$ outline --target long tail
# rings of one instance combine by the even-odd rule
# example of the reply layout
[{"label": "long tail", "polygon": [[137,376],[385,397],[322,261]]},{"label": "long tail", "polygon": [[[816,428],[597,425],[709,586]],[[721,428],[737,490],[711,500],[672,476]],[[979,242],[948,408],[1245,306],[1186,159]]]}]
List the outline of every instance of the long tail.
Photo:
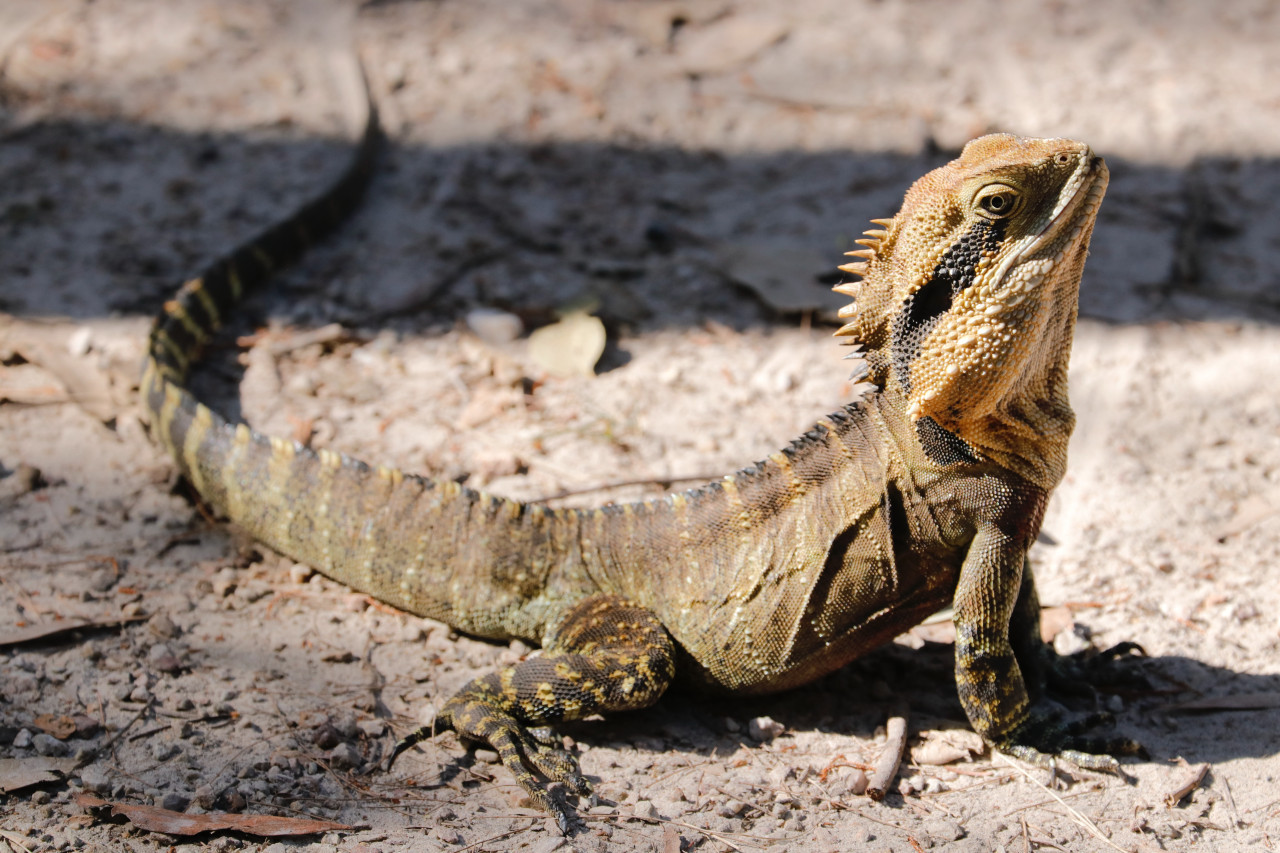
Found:
[{"label": "long tail", "polygon": [[487,496],[449,481],[439,482],[365,464],[329,450],[314,451],[295,442],[261,435],[243,424],[232,424],[198,400],[184,385],[199,350],[243,298],[343,222],[358,205],[372,174],[379,133],[376,109],[370,97],[365,130],[348,166],[330,187],[283,220],[240,246],[185,283],[154,320],[141,388],[153,438],[170,452],[180,469],[205,500],[260,541],[344,583],[405,610],[445,621],[464,631],[485,636],[520,636],[540,641],[544,621],[540,600],[548,596],[547,582],[555,555],[564,553],[573,536],[573,515]]}]

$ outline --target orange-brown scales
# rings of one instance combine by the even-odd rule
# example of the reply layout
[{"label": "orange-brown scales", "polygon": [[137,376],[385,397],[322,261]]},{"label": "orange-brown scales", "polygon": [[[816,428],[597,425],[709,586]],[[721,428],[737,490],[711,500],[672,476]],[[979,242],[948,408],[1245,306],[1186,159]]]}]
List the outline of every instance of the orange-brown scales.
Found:
[{"label": "orange-brown scales", "polygon": [[[569,832],[574,814],[547,786],[555,782],[582,796],[588,789],[572,756],[535,738],[536,727],[596,713],[647,707],[675,681],[728,694],[766,693],[803,684],[838,668],[946,606],[954,607],[956,692],[972,726],[992,745],[1032,761],[1064,757],[1095,769],[1118,769],[1115,756],[1139,751],[1131,740],[1087,736],[1084,724],[1064,725],[1036,705],[1058,660],[1039,638],[1039,603],[1026,554],[1037,533],[1049,493],[1062,477],[1073,418],[1065,390],[1080,274],[1108,174],[1101,160],[1080,142],[988,136],[968,144],[960,158],[915,182],[896,217],[878,221],[847,270],[864,278],[836,289],[857,297],[839,334],[861,342],[873,391],[827,416],[789,446],[748,468],[666,498],[592,510],[555,510],[484,495],[456,484],[369,466],[343,455],[261,435],[200,403],[184,384],[199,349],[242,296],[331,228],[357,203],[371,170],[377,127],[373,112],[352,165],[327,192],[184,285],[153,326],[142,390],[153,434],[209,504],[269,546],[392,605],[481,636],[522,639],[543,646],[542,654],[474,680],[443,704],[435,726],[492,745],[516,781]],[[401,741],[391,758],[435,731],[428,727]]]},{"label": "orange-brown scales", "polygon": [[1065,469],[1067,443],[1075,420],[1067,398],[1067,369],[1076,315],[1078,286],[1095,218],[1109,179],[1105,165],[1084,144],[1064,139],[1028,139],[997,133],[971,141],[957,160],[920,178],[908,191],[901,212],[861,241],[867,248],[849,254],[865,259],[841,268],[864,277],[864,281],[835,288],[857,298],[841,315],[851,320],[836,334],[849,336],[868,347],[872,381],[898,389],[906,403],[908,416],[917,422],[926,418],[975,449],[1047,489],[1055,488]]}]

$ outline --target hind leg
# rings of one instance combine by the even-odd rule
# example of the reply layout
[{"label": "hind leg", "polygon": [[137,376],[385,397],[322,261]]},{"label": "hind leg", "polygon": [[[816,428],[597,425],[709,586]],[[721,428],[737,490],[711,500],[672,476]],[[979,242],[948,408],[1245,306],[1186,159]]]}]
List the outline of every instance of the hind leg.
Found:
[{"label": "hind leg", "polygon": [[[549,637],[542,654],[508,668],[473,680],[445,703],[434,725],[434,730],[452,729],[462,737],[491,744],[505,766],[538,807],[554,814],[562,832],[569,833],[574,811],[553,798],[544,780],[560,783],[581,796],[590,791],[571,754],[535,739],[529,728],[604,712],[644,708],[656,702],[669,685],[674,674],[674,642],[653,613],[622,597],[602,594],[583,599],[568,610]],[[407,736],[394,749],[387,765],[406,749],[432,735],[432,727],[424,727]]]}]

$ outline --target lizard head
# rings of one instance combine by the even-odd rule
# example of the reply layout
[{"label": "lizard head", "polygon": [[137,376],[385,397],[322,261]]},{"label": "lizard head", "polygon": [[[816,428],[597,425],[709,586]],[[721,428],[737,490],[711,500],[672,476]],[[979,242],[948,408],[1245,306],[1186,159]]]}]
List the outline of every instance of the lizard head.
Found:
[{"label": "lizard head", "polygon": [[872,381],[896,389],[928,455],[936,462],[960,461],[975,448],[994,452],[1027,444],[1026,430],[1034,437],[1064,431],[1062,454],[1074,420],[1066,396],[1066,372],[1076,314],[1079,281],[1095,217],[1109,178],[1105,164],[1085,144],[1063,139],[1028,139],[1002,134],[972,140],[956,160],[920,178],[907,193],[901,211],[891,220],[878,220],[855,255],[862,260],[841,268],[864,278],[835,288],[857,299],[841,313],[851,321],[837,332],[865,345]]}]

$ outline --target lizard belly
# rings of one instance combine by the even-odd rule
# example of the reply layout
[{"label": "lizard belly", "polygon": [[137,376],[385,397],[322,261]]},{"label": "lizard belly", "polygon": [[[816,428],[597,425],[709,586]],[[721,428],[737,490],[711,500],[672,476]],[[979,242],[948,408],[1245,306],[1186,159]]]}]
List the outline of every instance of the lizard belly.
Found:
[{"label": "lizard belly", "polygon": [[890,560],[845,564],[835,571],[818,571],[816,579],[794,578],[790,595],[780,589],[777,596],[762,594],[750,601],[726,602],[717,608],[696,604],[670,627],[676,640],[689,655],[682,675],[691,683],[719,692],[759,694],[788,689],[814,680],[841,667],[951,604],[961,565],[957,555],[932,555],[912,561],[908,567]]}]

